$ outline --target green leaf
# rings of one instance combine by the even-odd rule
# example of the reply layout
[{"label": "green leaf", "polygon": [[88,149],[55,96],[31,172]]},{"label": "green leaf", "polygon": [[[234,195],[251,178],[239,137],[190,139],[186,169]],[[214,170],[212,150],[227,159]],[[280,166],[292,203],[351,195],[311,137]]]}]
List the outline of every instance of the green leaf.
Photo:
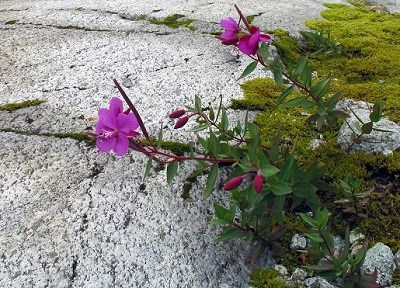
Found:
[{"label": "green leaf", "polygon": [[384,102],[380,101],[380,102],[374,104],[372,113],[371,113],[369,117],[372,122],[379,122],[383,115],[383,112]]},{"label": "green leaf", "polygon": [[178,163],[176,160],[175,162],[169,163],[167,167],[167,182],[169,185],[172,181],[177,171],[178,167]]},{"label": "green leaf", "polygon": [[292,178],[294,162],[294,158],[293,155],[289,155],[286,159],[285,163],[282,169],[281,168],[280,179],[283,181],[288,181]]},{"label": "green leaf", "polygon": [[252,72],[254,71],[257,66],[258,62],[259,61],[254,61],[252,62],[246,67],[241,75],[237,80],[239,80],[247,76]]},{"label": "green leaf", "polygon": [[361,128],[361,131],[365,134],[370,134],[372,132],[373,126],[373,122],[369,122],[364,124],[363,124]]},{"label": "green leaf", "polygon": [[236,228],[230,228],[228,229],[217,237],[216,240],[217,241],[221,242],[232,238],[235,237],[239,236],[240,233],[239,232]]},{"label": "green leaf", "polygon": [[287,184],[283,182],[278,182],[271,185],[271,190],[274,195],[279,196],[288,194],[292,193],[292,191],[291,187]]},{"label": "green leaf", "polygon": [[163,134],[163,123],[161,123],[160,131],[158,135],[157,146],[157,148],[160,148],[162,144]]},{"label": "green leaf", "polygon": [[222,107],[221,110],[221,121],[220,126],[223,131],[227,131],[229,124],[229,122],[226,111],[224,107]]},{"label": "green leaf", "polygon": [[282,196],[277,196],[274,201],[274,213],[273,215],[278,222],[281,223],[282,221],[284,207],[285,201],[285,197],[284,195]]},{"label": "green leaf", "polygon": [[329,78],[321,80],[315,85],[311,88],[311,92],[315,94],[316,95],[318,99],[320,99],[328,92],[331,80],[331,77],[329,77]]},{"label": "green leaf", "polygon": [[211,222],[212,225],[225,225],[229,223],[229,222],[226,221],[222,219],[212,219]]},{"label": "green leaf", "polygon": [[216,137],[214,133],[210,128],[210,139],[209,137],[211,144],[211,151],[214,156],[214,157],[218,157],[219,149],[219,141],[217,137]]},{"label": "green leaf", "polygon": [[229,214],[229,209],[226,208],[218,204],[214,204],[215,213],[217,217],[217,218],[221,219],[226,220],[226,215]]},{"label": "green leaf", "polygon": [[310,68],[306,65],[301,73],[299,78],[300,82],[308,88],[310,88],[312,80],[312,72]]},{"label": "green leaf", "polygon": [[268,165],[264,165],[261,167],[259,168],[262,170],[262,174],[264,177],[268,177],[274,175],[280,171],[278,168],[270,164],[266,164]]},{"label": "green leaf", "polygon": [[319,234],[313,233],[305,233],[305,235],[313,241],[320,243],[323,243],[324,242],[323,238],[318,235]]},{"label": "green leaf", "polygon": [[208,125],[206,124],[202,124],[198,126],[193,128],[194,129],[189,130],[189,132],[199,132],[204,130],[208,128]]},{"label": "green leaf", "polygon": [[294,186],[293,187],[293,194],[296,196],[303,198],[314,196],[317,190],[317,189],[315,186],[308,182],[296,182]]},{"label": "green leaf", "polygon": [[330,110],[334,108],[338,102],[342,94],[342,92],[338,92],[328,98],[326,101],[325,106]]},{"label": "green leaf", "polygon": [[214,121],[215,119],[215,114],[213,109],[211,107],[209,111],[209,116],[208,116],[210,120]]},{"label": "green leaf", "polygon": [[207,198],[210,196],[214,189],[215,183],[218,176],[218,164],[214,164],[211,168],[206,182],[206,187],[204,193],[204,197]]},{"label": "green leaf", "polygon": [[311,227],[316,228],[318,227],[318,223],[312,218],[308,215],[303,213],[300,213],[300,217],[301,217],[303,221],[310,225]]},{"label": "green leaf", "polygon": [[274,81],[275,79],[275,81],[278,86],[282,86],[283,84],[283,78],[282,73],[280,69],[273,69]]},{"label": "green leaf", "polygon": [[291,86],[289,87],[283,91],[279,97],[278,98],[276,102],[277,102],[277,105],[280,105],[292,92],[294,90],[294,86]]},{"label": "green leaf", "polygon": [[280,104],[280,107],[286,108],[299,107],[309,108],[314,107],[316,106],[315,102],[310,101],[306,100],[309,98],[306,96],[302,96],[289,100],[288,102]]},{"label": "green leaf", "polygon": [[195,109],[197,112],[201,112],[202,108],[202,105],[200,97],[199,98],[196,94],[195,97]]},{"label": "green leaf", "polygon": [[153,158],[154,157],[150,156],[147,162],[144,175],[143,178],[142,182],[143,181],[148,177],[148,176],[152,167],[152,162]]},{"label": "green leaf", "polygon": [[258,50],[257,51],[257,55],[261,56],[263,59],[267,59],[269,56],[269,49],[268,45],[264,42],[262,42]]},{"label": "green leaf", "polygon": [[307,63],[308,57],[306,56],[304,57],[301,58],[301,59],[298,63],[291,76],[294,78],[296,78],[301,74],[305,67]]}]

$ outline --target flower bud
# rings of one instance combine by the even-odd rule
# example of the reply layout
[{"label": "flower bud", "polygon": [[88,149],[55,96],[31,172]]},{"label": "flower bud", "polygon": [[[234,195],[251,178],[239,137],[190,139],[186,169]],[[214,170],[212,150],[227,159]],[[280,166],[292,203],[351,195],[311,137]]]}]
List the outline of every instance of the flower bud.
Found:
[{"label": "flower bud", "polygon": [[243,176],[237,176],[228,181],[223,187],[223,189],[227,191],[232,190],[240,186],[243,181]]},{"label": "flower bud", "polygon": [[263,188],[263,184],[264,180],[262,175],[261,174],[261,170],[258,170],[257,174],[254,179],[253,182],[253,187],[254,189],[257,194],[260,194]]},{"label": "flower bud", "polygon": [[179,118],[176,123],[174,127],[174,129],[178,129],[182,127],[188,122],[189,118],[188,116],[184,116],[184,117]]},{"label": "flower bud", "polygon": [[171,113],[170,113],[169,117],[173,119],[178,118],[182,116],[186,113],[186,110],[182,109],[174,111]]}]

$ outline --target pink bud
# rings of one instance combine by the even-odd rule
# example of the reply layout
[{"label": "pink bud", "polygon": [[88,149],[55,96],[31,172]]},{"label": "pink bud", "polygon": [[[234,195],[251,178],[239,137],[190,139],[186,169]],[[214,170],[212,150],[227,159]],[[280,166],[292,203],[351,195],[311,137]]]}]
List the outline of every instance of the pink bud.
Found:
[{"label": "pink bud", "polygon": [[256,193],[259,194],[260,194],[263,188],[263,184],[264,180],[261,174],[261,170],[259,169],[257,172],[257,174],[254,179],[253,182],[253,187]]},{"label": "pink bud", "polygon": [[184,117],[179,118],[176,123],[174,127],[174,129],[178,129],[182,127],[188,122],[189,118],[188,116],[184,116]]},{"label": "pink bud", "polygon": [[178,118],[182,116],[186,113],[186,110],[182,109],[174,111],[171,113],[170,113],[169,117],[173,119]]},{"label": "pink bud", "polygon": [[227,191],[232,190],[240,186],[243,181],[243,176],[239,176],[235,177],[230,180],[224,185],[223,189]]}]

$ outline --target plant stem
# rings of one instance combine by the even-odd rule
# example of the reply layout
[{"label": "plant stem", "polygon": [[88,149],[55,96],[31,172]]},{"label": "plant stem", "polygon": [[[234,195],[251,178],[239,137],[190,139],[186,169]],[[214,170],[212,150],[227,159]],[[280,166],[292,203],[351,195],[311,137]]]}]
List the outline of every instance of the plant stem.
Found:
[{"label": "plant stem", "polygon": [[131,110],[135,116],[142,131],[146,139],[150,141],[150,138],[146,128],[140,116],[140,115],[131,101],[125,92],[116,80],[117,79],[113,79],[113,81],[120,93]]}]

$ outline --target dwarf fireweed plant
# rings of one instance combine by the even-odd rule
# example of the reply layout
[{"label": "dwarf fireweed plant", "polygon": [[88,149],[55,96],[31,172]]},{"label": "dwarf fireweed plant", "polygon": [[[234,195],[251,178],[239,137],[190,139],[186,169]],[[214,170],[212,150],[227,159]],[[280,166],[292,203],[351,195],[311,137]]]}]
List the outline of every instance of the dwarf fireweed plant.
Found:
[{"label": "dwarf fireweed plant", "polygon": [[[279,254],[282,250],[278,240],[288,229],[283,220],[285,213],[291,213],[298,209],[315,213],[315,219],[302,214],[302,219],[312,227],[313,231],[307,235],[314,243],[311,248],[317,249],[321,259],[329,264],[324,266],[330,276],[352,279],[359,275],[358,269],[362,264],[364,256],[352,256],[348,253],[349,247],[338,257],[333,254],[332,236],[327,229],[329,212],[321,209],[321,201],[317,193],[327,193],[331,188],[323,181],[324,169],[319,164],[301,165],[297,160],[293,150],[283,143],[279,134],[266,141],[260,137],[260,128],[248,120],[247,112],[243,120],[230,124],[226,110],[221,101],[217,108],[203,107],[201,98],[196,95],[193,106],[186,106],[172,112],[169,116],[174,122],[174,129],[181,129],[190,121],[196,123],[191,131],[197,134],[196,146],[190,142],[188,154],[178,155],[162,148],[163,138],[163,127],[155,138],[150,136],[137,110],[118,82],[114,80],[116,86],[128,107],[124,110],[122,102],[119,98],[112,98],[108,108],[99,109],[99,119],[92,134],[97,137],[96,146],[103,152],[112,152],[121,157],[130,149],[142,153],[148,157],[144,176],[147,177],[154,162],[166,166],[167,183],[171,183],[183,161],[195,161],[197,175],[207,172],[207,178],[204,190],[204,197],[209,197],[218,187],[221,169],[227,169],[230,174],[222,183],[223,190],[227,191],[230,199],[224,203],[214,204],[215,216],[211,223],[222,227],[222,232],[217,238],[218,242],[238,237],[252,244],[254,248],[245,261],[254,263],[267,247]],[[332,125],[342,118],[348,118],[348,114],[335,108],[341,93],[330,94],[331,76],[324,79],[313,79],[311,70],[307,63],[307,56],[303,57],[295,67],[285,67],[280,60],[271,58],[269,54],[269,43],[273,37],[261,32],[260,28],[249,24],[239,8],[235,6],[239,16],[237,21],[232,17],[222,19],[220,23],[224,31],[217,38],[225,45],[232,45],[253,60],[244,70],[240,78],[246,77],[258,66],[272,70],[276,83],[286,88],[276,101],[279,105],[287,108],[298,107],[313,108],[314,112],[307,118],[307,123],[321,129],[323,125]],[[359,134],[355,133],[354,139],[358,141],[383,114],[380,103],[373,110],[370,123],[363,123]],[[302,95],[294,98],[288,96],[296,90]],[[199,136],[199,131],[206,131],[205,136]],[[351,142],[349,150],[356,143]],[[320,268],[308,267],[315,270]]]}]

